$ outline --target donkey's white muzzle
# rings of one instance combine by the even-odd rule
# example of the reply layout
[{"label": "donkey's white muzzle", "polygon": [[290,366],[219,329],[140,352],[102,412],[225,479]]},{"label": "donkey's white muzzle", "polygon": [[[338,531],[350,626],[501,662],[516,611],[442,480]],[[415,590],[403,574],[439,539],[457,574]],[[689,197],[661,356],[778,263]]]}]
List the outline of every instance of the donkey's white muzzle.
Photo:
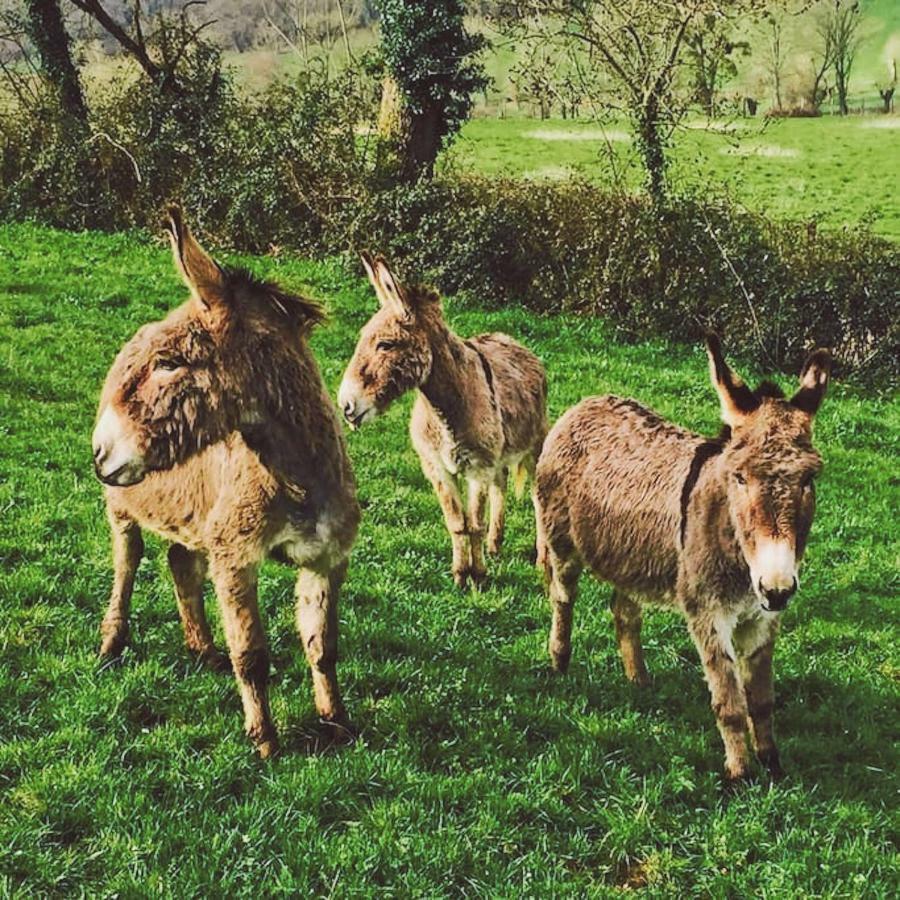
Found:
[{"label": "donkey's white muzzle", "polygon": [[768,611],[776,612],[783,610],[798,587],[797,564],[794,548],[788,541],[768,539],[758,542],[755,557],[750,566],[752,585],[764,608]]},{"label": "donkey's white muzzle", "polygon": [[126,486],[136,484],[144,478],[146,469],[143,458],[124,427],[123,419],[109,404],[99,418],[95,427],[92,439],[94,467],[97,478],[109,486]]},{"label": "donkey's white muzzle", "polygon": [[345,377],[339,388],[337,401],[345,420],[351,428],[355,430],[361,426],[363,422],[375,417],[377,410],[368,400],[360,395],[358,383]]}]

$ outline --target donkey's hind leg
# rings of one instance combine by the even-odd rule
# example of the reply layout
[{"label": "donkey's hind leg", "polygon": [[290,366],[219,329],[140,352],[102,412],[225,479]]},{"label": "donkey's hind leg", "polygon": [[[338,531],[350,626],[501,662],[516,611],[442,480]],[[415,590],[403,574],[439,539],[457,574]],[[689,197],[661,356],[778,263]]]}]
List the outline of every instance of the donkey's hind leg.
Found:
[{"label": "donkey's hind leg", "polygon": [[336,671],[338,640],[338,618],[337,611],[339,591],[347,571],[347,563],[346,561],[326,574],[310,569],[301,569],[296,584],[296,622],[301,641],[311,670],[315,703],[318,715],[329,722],[344,723],[346,716],[338,685]]},{"label": "donkey's hind leg", "polygon": [[474,587],[480,588],[484,582],[487,574],[484,559],[485,515],[489,490],[488,483],[474,479],[468,479],[468,527],[470,548],[469,569],[469,577]]},{"label": "donkey's hind leg", "polygon": [[567,671],[571,656],[571,641],[574,605],[576,599],[578,582],[583,568],[579,559],[574,556],[560,555],[554,547],[548,545],[546,549],[546,568],[548,575],[549,596],[552,608],[552,621],[548,646],[552,665],[555,671],[562,673]]},{"label": "donkey's hind leg", "polygon": [[168,562],[175,586],[179,613],[184,632],[186,646],[205,664],[217,671],[229,671],[231,667],[228,655],[216,649],[206,615],[203,594],[203,587],[207,569],[206,557],[201,553],[192,551],[179,544],[172,544],[168,551]]},{"label": "donkey's hind leg", "polygon": [[641,641],[642,611],[640,605],[621,592],[614,590],[611,599],[610,604],[614,619],[616,635],[626,677],[632,682],[640,686],[647,686],[650,681],[648,672],[645,665]]},{"label": "donkey's hind leg", "polygon": [[108,508],[108,517],[110,525],[114,568],[113,586],[107,610],[101,624],[101,639],[100,655],[104,657],[117,657],[123,651],[128,635],[128,623],[131,599],[136,571],[143,553],[143,542],[139,526],[133,520]]},{"label": "donkey's hind leg", "polygon": [[494,556],[499,554],[503,542],[505,530],[505,496],[508,484],[509,472],[508,467],[504,467],[496,473],[489,487],[490,517],[487,540],[487,554]]}]

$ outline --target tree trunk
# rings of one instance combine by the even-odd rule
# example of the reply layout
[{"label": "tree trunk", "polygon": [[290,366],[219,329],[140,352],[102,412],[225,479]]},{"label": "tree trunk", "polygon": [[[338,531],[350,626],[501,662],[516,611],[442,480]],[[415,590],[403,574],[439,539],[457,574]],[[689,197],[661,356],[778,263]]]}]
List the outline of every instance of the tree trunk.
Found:
[{"label": "tree trunk", "polygon": [[86,126],[88,113],[77,71],[71,56],[69,38],[65,28],[58,0],[27,0],[28,24],[28,33],[40,57],[42,69],[56,91],[63,109],[75,121]]},{"label": "tree trunk", "polygon": [[430,106],[420,114],[412,115],[407,108],[403,96],[395,79],[389,75],[383,80],[381,101],[378,119],[378,132],[382,138],[394,145],[399,157],[399,176],[403,182],[412,183],[422,177],[431,178],[441,145],[439,110]]},{"label": "tree trunk", "polygon": [[666,161],[664,144],[661,135],[657,100],[652,97],[641,108],[637,125],[638,148],[645,168],[645,185],[655,205],[661,208],[666,202]]}]

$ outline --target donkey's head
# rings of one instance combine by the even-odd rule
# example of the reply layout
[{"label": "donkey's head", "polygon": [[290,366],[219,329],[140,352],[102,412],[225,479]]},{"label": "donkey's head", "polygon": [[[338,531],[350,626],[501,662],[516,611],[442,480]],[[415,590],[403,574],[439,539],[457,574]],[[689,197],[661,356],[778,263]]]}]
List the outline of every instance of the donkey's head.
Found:
[{"label": "donkey's head", "polygon": [[789,401],[776,386],[765,382],[754,392],[726,364],[718,337],[709,334],[707,341],[711,379],[720,399],[723,420],[732,433],[722,452],[722,462],[725,469],[727,500],[732,523],[750,573],[752,586],[765,610],[772,612],[783,610],[798,586],[797,568],[804,551],[815,510],[814,479],[823,464],[812,444],[812,420],[826,391],[831,365],[830,353],[820,348],[811,354],[802,368],[799,389]]},{"label": "donkey's head", "polygon": [[338,394],[338,403],[347,422],[354,428],[382,413],[391,403],[405,392],[421,385],[428,377],[432,364],[431,332],[435,323],[441,316],[439,297],[435,292],[423,287],[402,284],[381,256],[373,258],[364,251],[362,261],[379,300],[380,308],[362,329],[354,354],[345,372]]},{"label": "donkey's head", "polygon": [[283,390],[285,377],[278,366],[310,326],[321,319],[321,311],[313,304],[283,293],[275,286],[258,281],[246,272],[223,269],[196,243],[177,208],[171,208],[167,225],[175,263],[192,296],[163,320],[143,326],[121,350],[108,373],[102,394],[92,442],[96,475],[110,486],[128,486],[140,482],[148,472],[168,469],[238,429],[259,422]]}]

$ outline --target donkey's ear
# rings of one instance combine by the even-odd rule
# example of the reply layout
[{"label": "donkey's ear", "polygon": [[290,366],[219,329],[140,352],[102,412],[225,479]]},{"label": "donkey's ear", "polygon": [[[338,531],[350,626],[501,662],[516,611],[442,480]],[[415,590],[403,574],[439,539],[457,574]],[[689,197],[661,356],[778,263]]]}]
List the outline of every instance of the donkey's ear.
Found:
[{"label": "donkey's ear", "polygon": [[832,364],[832,358],[828,349],[816,349],[807,359],[800,374],[800,387],[791,400],[791,404],[806,413],[812,418],[816,413],[825,394],[830,376]]},{"label": "donkey's ear", "polygon": [[193,296],[208,308],[224,302],[226,295],[225,275],[218,264],[208,255],[194,238],[184,220],[180,208],[174,205],[169,207],[166,226],[172,248],[175,265]]},{"label": "donkey's ear", "polygon": [[710,378],[719,396],[722,418],[725,423],[734,428],[759,407],[759,402],[753,393],[736,373],[729,367],[724,358],[720,340],[716,334],[708,332],[705,339],[709,361]]},{"label": "donkey's ear", "polygon": [[413,311],[408,299],[407,294],[400,281],[394,274],[383,257],[377,256],[374,262],[374,266],[377,286],[376,290],[382,305],[388,307],[397,315],[405,319],[412,319]]},{"label": "donkey's ear", "polygon": [[370,251],[366,250],[361,250],[360,257],[367,275],[381,302],[380,292],[380,288],[375,270],[375,261]]}]

